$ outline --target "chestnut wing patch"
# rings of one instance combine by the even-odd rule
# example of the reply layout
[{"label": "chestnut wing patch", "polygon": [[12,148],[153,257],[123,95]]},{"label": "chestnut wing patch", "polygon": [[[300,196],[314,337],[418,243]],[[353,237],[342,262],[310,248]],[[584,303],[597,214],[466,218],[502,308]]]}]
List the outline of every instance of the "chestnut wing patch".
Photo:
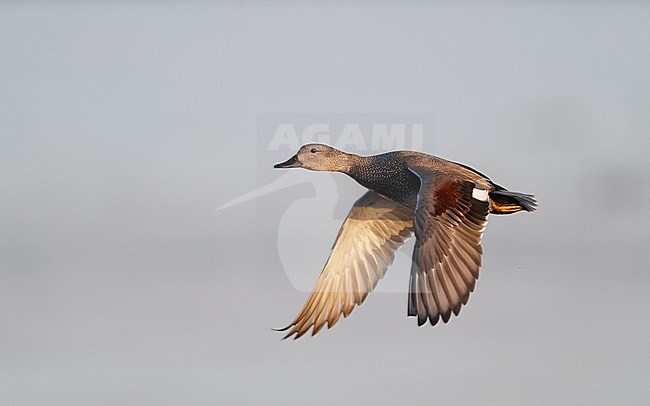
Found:
[{"label": "chestnut wing patch", "polygon": [[462,185],[458,182],[449,181],[445,182],[435,189],[434,194],[434,199],[435,203],[433,216],[438,216],[445,212],[449,209],[456,206],[458,201],[462,196]]}]

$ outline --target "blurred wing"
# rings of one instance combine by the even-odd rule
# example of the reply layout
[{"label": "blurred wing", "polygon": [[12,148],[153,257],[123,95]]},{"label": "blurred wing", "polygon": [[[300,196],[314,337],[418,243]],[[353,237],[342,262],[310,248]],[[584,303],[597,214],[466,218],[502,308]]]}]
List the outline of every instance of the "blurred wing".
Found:
[{"label": "blurred wing", "polygon": [[441,316],[446,324],[453,313],[458,316],[462,305],[466,304],[478,278],[482,252],[481,238],[486,225],[489,210],[488,191],[477,189],[472,182],[451,178],[427,168],[409,168],[421,178],[421,184],[415,216],[415,230],[416,240],[410,277],[410,286],[408,306],[408,316],[417,316],[419,325],[423,325],[428,320],[434,326]]},{"label": "blurred wing", "polygon": [[370,191],[357,200],[340,229],[329,258],[313,290],[302,309],[290,325],[280,331],[289,330],[285,338],[295,335],[295,339],[299,338],[313,326],[312,336],[318,333],[326,323],[330,329],[339,319],[342,313],[346,318],[356,305],[360,305],[376,286],[394,260],[395,252],[412,233],[414,209],[392,201],[374,192]]}]

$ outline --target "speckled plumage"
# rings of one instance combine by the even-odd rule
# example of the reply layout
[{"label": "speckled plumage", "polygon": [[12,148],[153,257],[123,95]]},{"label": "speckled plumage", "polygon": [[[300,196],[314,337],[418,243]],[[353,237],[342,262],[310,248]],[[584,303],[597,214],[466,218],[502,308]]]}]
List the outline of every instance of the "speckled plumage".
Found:
[{"label": "speckled plumage", "polygon": [[400,152],[390,152],[388,153],[365,157],[357,157],[355,163],[347,173],[351,177],[363,186],[398,202],[414,205],[416,196],[420,186],[420,180],[413,172],[409,170]]}]

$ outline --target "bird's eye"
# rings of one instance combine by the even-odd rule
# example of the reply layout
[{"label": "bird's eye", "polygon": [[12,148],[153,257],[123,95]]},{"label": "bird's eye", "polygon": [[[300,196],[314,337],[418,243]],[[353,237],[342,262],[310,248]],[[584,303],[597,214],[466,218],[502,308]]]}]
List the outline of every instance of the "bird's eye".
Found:
[{"label": "bird's eye", "polygon": [[313,148],[309,151],[312,153],[316,153],[317,151],[317,149],[315,148]]}]

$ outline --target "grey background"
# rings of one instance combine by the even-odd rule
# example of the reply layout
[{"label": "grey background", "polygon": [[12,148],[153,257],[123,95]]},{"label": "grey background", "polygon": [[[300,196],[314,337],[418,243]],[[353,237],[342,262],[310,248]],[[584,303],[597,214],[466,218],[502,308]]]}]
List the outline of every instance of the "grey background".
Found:
[{"label": "grey background", "polygon": [[[647,404],[650,393],[648,234],[650,94],[650,6],[645,2],[441,2],[323,4],[174,2],[35,2],[0,3],[0,329],[0,403],[13,405],[218,404],[397,404]],[[257,118],[258,113],[433,113],[436,137],[429,152],[470,164],[509,188],[537,194],[542,208],[535,214],[493,218],[485,236],[483,274],[469,305],[450,324],[424,329],[407,317],[404,293],[376,293],[347,319],[313,339],[285,342],[268,328],[281,326],[295,315],[307,294],[294,289],[281,269],[276,247],[277,225],[290,202],[314,193],[307,185],[296,186],[223,211],[214,210],[222,204],[257,187],[273,160],[258,149]],[[323,239],[311,258],[297,245],[307,273],[316,279],[337,230],[321,228],[318,214],[306,212],[295,219]],[[340,204],[348,207],[363,189],[348,185]],[[393,268],[388,276],[406,285],[408,267]]]}]

